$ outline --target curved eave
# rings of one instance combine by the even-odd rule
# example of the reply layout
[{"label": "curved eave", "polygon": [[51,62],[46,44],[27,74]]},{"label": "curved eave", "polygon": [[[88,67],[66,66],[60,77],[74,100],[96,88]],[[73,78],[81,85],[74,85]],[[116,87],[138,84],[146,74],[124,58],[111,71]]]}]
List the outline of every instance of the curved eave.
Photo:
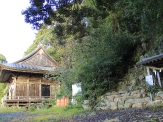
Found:
[{"label": "curved eave", "polygon": [[2,68],[1,66],[0,78],[0,82],[8,82],[9,81],[11,77],[14,72],[23,73],[38,74],[43,74],[41,75],[46,74],[50,74],[50,71],[44,70],[29,70],[21,68],[13,68],[5,66],[3,66]]},{"label": "curved eave", "polygon": [[6,66],[4,68],[3,66],[2,72],[4,70],[11,71],[20,72],[33,73],[44,74],[49,72],[51,71],[45,70],[37,70],[31,69],[17,68],[13,68]]},{"label": "curved eave", "polygon": [[137,63],[137,65],[143,65],[148,66],[146,65],[151,65],[156,62],[158,62],[162,60],[163,60],[163,54],[158,54],[160,55],[157,55],[147,58],[142,59],[142,61]]},{"label": "curved eave", "polygon": [[10,64],[0,64],[0,70],[5,70],[14,71],[23,72],[38,73],[48,73],[53,71],[56,70],[56,67],[45,67],[37,66],[22,64],[18,64],[10,63],[12,64],[8,63]]}]

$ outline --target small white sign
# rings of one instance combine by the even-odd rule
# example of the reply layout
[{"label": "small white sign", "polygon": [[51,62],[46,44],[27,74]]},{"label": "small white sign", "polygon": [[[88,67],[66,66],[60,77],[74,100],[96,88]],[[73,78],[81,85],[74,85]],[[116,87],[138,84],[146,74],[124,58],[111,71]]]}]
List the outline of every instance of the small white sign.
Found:
[{"label": "small white sign", "polygon": [[74,97],[77,93],[82,91],[81,87],[81,83],[75,83],[77,84],[73,84],[72,87],[72,98],[71,102],[72,104],[76,104],[76,102],[74,98]]},{"label": "small white sign", "polygon": [[75,83],[77,84],[73,84],[72,87],[72,95],[74,96],[79,92],[81,91],[81,83]]},{"label": "small white sign", "polygon": [[153,85],[153,79],[152,75],[148,75],[147,77],[146,75],[146,81],[149,85]]}]

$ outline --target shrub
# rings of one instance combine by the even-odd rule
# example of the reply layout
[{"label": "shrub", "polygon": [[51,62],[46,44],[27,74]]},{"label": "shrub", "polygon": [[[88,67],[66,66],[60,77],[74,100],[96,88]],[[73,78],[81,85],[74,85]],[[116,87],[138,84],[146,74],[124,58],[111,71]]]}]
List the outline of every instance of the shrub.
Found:
[{"label": "shrub", "polygon": [[35,111],[36,108],[33,106],[32,106],[27,109],[31,112]]}]

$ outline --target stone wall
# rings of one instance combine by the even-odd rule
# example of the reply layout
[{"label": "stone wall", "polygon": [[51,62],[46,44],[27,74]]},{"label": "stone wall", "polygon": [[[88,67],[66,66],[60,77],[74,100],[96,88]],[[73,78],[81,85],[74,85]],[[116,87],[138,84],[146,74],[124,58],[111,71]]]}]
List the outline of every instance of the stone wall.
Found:
[{"label": "stone wall", "polygon": [[108,93],[102,96],[101,99],[100,103],[99,104],[98,109],[107,110],[109,109],[114,110],[120,109],[137,108],[142,108],[152,106],[159,106],[163,105],[163,91],[161,91],[157,93],[153,96],[153,100],[151,101],[148,93],[145,92],[145,90],[134,90],[136,91],[131,91],[129,92],[123,91]]}]

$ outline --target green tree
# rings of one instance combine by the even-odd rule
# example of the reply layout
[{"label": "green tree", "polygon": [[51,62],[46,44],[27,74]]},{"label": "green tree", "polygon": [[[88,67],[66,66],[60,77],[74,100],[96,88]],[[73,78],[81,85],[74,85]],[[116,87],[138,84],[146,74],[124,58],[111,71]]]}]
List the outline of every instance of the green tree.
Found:
[{"label": "green tree", "polygon": [[[25,10],[21,13],[25,16],[25,21],[28,23],[32,24],[35,28],[39,28],[41,27],[43,23],[50,25],[58,24],[56,28],[58,35],[63,36],[62,33],[64,29],[67,34],[76,34],[80,37],[83,37],[87,32],[84,26],[85,26],[83,22],[84,18],[91,18],[93,17],[94,22],[94,26],[98,26],[97,20],[101,19],[100,18],[104,19],[109,16],[111,17],[112,24],[114,24],[114,30],[120,29],[127,30],[132,33],[139,33],[140,35],[140,32],[151,34],[162,34],[163,29],[162,26],[163,9],[162,8],[163,2],[160,0],[157,1],[153,0],[147,0],[149,1],[143,0],[102,0],[104,1],[98,0],[93,0],[87,1],[83,0],[58,0],[48,0],[42,1],[34,0],[30,0],[31,6]],[[66,22],[66,25],[61,24]]]},{"label": "green tree", "polygon": [[31,4],[27,9],[22,12],[22,13],[25,17],[25,22],[32,24],[34,29],[40,29],[44,24],[48,25],[52,25],[55,29],[56,36],[62,39],[67,38],[68,35],[80,38],[87,34],[85,22],[84,19],[88,17],[96,14],[93,14],[98,12],[93,9],[88,7],[81,3],[82,0],[66,0],[52,1],[47,0],[43,1],[31,0],[30,2]]},{"label": "green tree", "polygon": [[0,63],[7,63],[6,57],[4,55],[0,54]]},{"label": "green tree", "polygon": [[[134,41],[134,37],[130,35],[126,32],[121,32],[121,31],[115,34],[112,32],[112,28],[108,27],[104,27],[107,25],[102,25],[104,26],[100,28],[95,31],[92,36],[87,38],[85,42],[83,44],[80,55],[82,57],[77,56],[78,60],[76,62],[76,70],[79,71],[77,75],[77,81],[81,82],[82,84],[84,98],[87,98],[92,100],[92,104],[93,106],[95,102],[98,97],[103,94],[110,90],[115,89],[116,89],[116,84],[119,82],[118,79],[122,78],[124,74],[129,70],[127,69],[135,63],[133,59],[136,46]],[[99,36],[102,34],[104,36]]]}]

